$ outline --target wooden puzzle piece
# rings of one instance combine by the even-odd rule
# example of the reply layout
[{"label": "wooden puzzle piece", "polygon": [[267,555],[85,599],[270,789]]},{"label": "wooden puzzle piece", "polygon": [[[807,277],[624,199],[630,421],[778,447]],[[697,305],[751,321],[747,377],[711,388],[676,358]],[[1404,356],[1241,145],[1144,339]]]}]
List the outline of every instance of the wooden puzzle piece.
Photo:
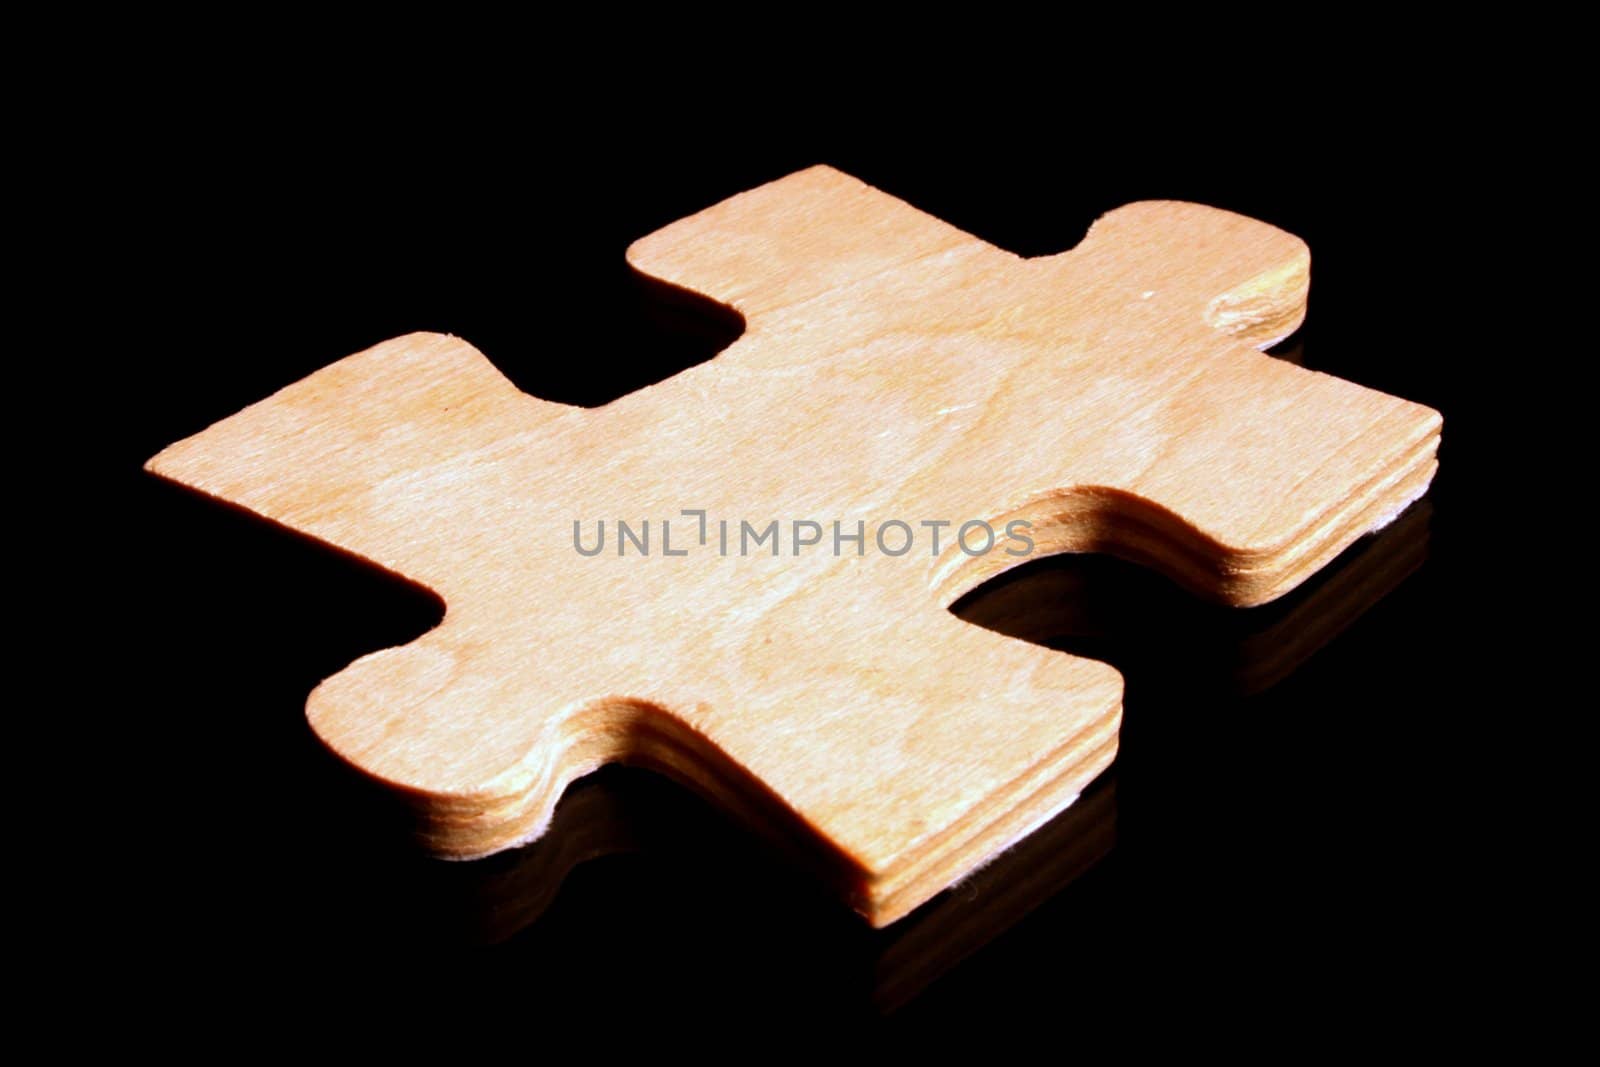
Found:
[{"label": "wooden puzzle piece", "polygon": [[[549,403],[521,394],[466,342],[436,334],[401,337],[340,361],[155,456],[150,470],[356,554],[434,590],[448,605],[442,624],[412,644],[363,657],[311,693],[307,716],[328,747],[408,800],[426,845],[444,856],[480,856],[539,836],[567,782],[610,760],[653,765],[810,851],[839,890],[876,925],[895,920],[1062,809],[1115,755],[1121,678],[1106,665],[1032,646],[957,620],[944,607],[993,573],[1048,552],[1105,550],[1157,568],[1200,594],[1242,606],[1274,599],[1423,492],[1433,475],[1441,419],[1435,411],[1256,353],[1291,332],[1303,317],[1309,258],[1300,240],[1256,221],[1188,203],[1140,202],[1105,215],[1073,251],[1026,260],[992,247],[845,175],[819,166],[738,196],[635,243],[628,258],[643,273],[729,304],[746,318],[745,334],[714,359],[594,410]],[[954,534],[969,521],[1025,531],[1032,553],[968,552]],[[741,535],[778,523],[777,554]],[[602,520],[613,537],[590,555]]]}]

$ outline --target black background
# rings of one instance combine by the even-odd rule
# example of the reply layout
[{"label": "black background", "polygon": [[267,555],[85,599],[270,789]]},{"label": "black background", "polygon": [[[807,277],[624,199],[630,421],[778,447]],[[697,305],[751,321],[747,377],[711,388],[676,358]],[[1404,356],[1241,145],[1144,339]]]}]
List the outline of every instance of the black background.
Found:
[{"label": "black background", "polygon": [[[739,123],[706,124],[674,111],[560,125],[548,100],[506,125],[473,124],[420,103],[398,116],[342,105],[313,126],[255,107],[220,121],[121,114],[105,126],[103,159],[127,180],[95,182],[99,277],[121,348],[93,370],[116,467],[107,505],[119,520],[105,553],[120,582],[112,642],[125,658],[114,682],[131,712],[106,728],[118,777],[81,920],[102,943],[176,965],[220,997],[230,981],[285,965],[322,974],[383,958],[401,983],[510,994],[537,1021],[595,1007],[774,1014],[797,1020],[886,1016],[935,1029],[958,1017],[1045,1021],[1156,991],[1242,1011],[1330,1002],[1378,1018],[1469,962],[1463,919],[1498,840],[1492,768],[1467,762],[1466,746],[1482,742],[1474,592],[1484,577],[1468,545],[1487,434],[1464,393],[1462,313],[1485,297],[1464,242],[1503,223],[1510,207],[1438,195],[1466,171],[1455,134],[1392,108],[1295,127],[1265,152],[1200,121],[1093,132],[1037,123],[1004,132],[978,117],[908,127],[898,106],[863,106],[854,136],[781,122],[761,140]],[[827,162],[1007,249],[1033,255],[1068,249],[1099,213],[1148,196],[1197,200],[1261,218],[1306,238],[1314,255],[1310,320],[1279,353],[1444,412],[1443,466],[1427,501],[1389,544],[1363,544],[1287,601],[1245,613],[1207,607],[1138,570],[1100,559],[1037,564],[1007,586],[1029,635],[1117,663],[1128,681],[1121,756],[1097,792],[1094,821],[1052,840],[1053,854],[1105,853],[1013,915],[1006,907],[1045,859],[977,881],[892,929],[873,933],[690,795],[640,772],[612,768],[573,789],[605,825],[590,836],[557,818],[568,851],[447,866],[414,858],[382,831],[384,811],[321,752],[302,720],[304,695],[355,656],[420,635],[440,616],[431,596],[146,477],[137,466],[160,448],[349,353],[409,330],[449,331],[472,342],[527,392],[595,405],[709,356],[730,337],[727,321],[666,316],[622,263],[629,241],[726,196],[815,162]],[[1302,640],[1319,647],[1284,677],[1250,693],[1275,655]],[[554,882],[527,874],[591,847],[601,853]],[[921,927],[917,968],[895,953]],[[1421,562],[1397,583],[1368,576]],[[1342,633],[1318,630],[1353,602]],[[524,926],[517,916],[547,895],[544,913]]]}]

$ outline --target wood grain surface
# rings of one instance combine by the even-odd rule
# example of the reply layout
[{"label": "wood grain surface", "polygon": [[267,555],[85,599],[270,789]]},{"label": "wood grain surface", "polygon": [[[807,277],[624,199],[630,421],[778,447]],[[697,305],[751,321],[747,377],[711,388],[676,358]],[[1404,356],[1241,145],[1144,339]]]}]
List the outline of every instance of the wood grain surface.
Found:
[{"label": "wood grain surface", "polygon": [[[962,623],[945,607],[993,574],[1049,552],[1107,551],[1156,568],[1199,595],[1246,607],[1275,599],[1424,492],[1435,470],[1441,420],[1433,410],[1260,354],[1302,321],[1309,282],[1309,254],[1298,238],[1232,213],[1180,202],[1138,202],[1106,215],[1071,252],[1023,260],[833,170],[819,166],[738,196],[636,242],[627,255],[639,272],[730,305],[745,318],[744,335],[714,359],[596,409],[551,404],[520,393],[469,343],[443,335],[406,335],[347,358],[159,453],[149,470],[343,549],[434,590],[448,605],[442,624],[412,644],[362,657],[310,694],[308,718],[332,751],[407,800],[425,845],[444,856],[479,857],[540,835],[567,783],[609,760],[639,763],[670,773],[796,849],[875,925],[896,920],[1066,807],[1115,755],[1123,687],[1114,669]],[[1000,535],[991,551],[971,555],[954,541],[959,526],[977,519]],[[776,519],[779,551],[740,552],[740,522],[760,531]],[[875,534],[897,520],[914,535],[905,555],[882,552]],[[618,539],[618,519],[650,534],[649,551]],[[1027,556],[1003,531],[1018,519],[1034,545]],[[731,551],[720,552],[718,521],[733,525]],[[926,522],[948,522],[935,554]],[[834,523],[865,542],[834,542]],[[573,353],[602,367],[611,353]]]}]

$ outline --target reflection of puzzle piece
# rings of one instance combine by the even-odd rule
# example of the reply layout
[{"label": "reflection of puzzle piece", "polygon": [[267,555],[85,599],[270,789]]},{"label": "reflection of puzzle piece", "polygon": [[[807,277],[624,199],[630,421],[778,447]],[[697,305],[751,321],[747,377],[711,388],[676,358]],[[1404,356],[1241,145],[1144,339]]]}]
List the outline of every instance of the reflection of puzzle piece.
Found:
[{"label": "reflection of puzzle piece", "polygon": [[1431,506],[1423,499],[1377,534],[1351,547],[1341,558],[1289,595],[1255,612],[1234,612],[1189,598],[1160,578],[1132,571],[1128,564],[1101,556],[1057,556],[1009,572],[966,595],[951,609],[968,622],[1036,644],[1101,657],[1134,674],[1140,664],[1152,672],[1177,672],[1188,698],[1216,693],[1247,695],[1263,692],[1283,680],[1423,564],[1428,553]]},{"label": "reflection of puzzle piece", "polygon": [[[1194,204],[1139,203],[1106,215],[1074,251],[1027,261],[993,248],[839,173],[817,167],[730,200],[636,243],[629,258],[641,271],[729,303],[747,318],[744,336],[717,358],[596,410],[553,405],[520,394],[467,344],[441,335],[405,336],[341,361],[153,458],[151,470],[339,546],[436,590],[448,604],[443,623],[413,644],[364,657],[317,688],[307,709],[319,737],[355,766],[394,786],[411,802],[428,845],[445,855],[478,856],[539,834],[566,782],[609,760],[635,761],[668,771],[823,856],[843,893],[877,925],[892,921],[1069,803],[1115,753],[1121,679],[1108,667],[999,636],[953,618],[942,606],[1020,557],[963,554],[946,534],[940,555],[833,554],[830,545],[790,555],[788,524],[799,519],[841,524],[903,522],[1028,519],[1038,552],[1104,549],[1159,568],[1199,593],[1240,605],[1277,597],[1427,488],[1441,424],[1435,411],[1256,354],[1300,322],[1308,277],[1304,245],[1267,225]],[[681,556],[663,555],[659,519],[702,507],[714,519],[784,522],[783,555],[722,556],[692,540],[693,519],[672,527]],[[573,522],[658,519],[651,555],[575,552]]]},{"label": "reflection of puzzle piece", "polygon": [[[799,919],[809,947],[828,962],[842,983],[865,984],[871,1001],[882,1010],[899,1006],[1065,888],[1110,853],[1117,836],[1115,767],[1092,783],[1075,803],[1001,856],[887,931],[857,931],[872,936],[839,942],[829,939],[830,927]],[[565,878],[579,865],[595,858],[633,852],[659,853],[681,844],[685,818],[695,834],[696,859],[715,852],[707,863],[724,874],[731,866],[727,838],[718,829],[707,833],[708,814],[669,785],[655,785],[623,774],[597,774],[566,792],[545,837],[525,848],[471,866],[451,864],[429,874],[440,881],[465,879],[412,894],[425,918],[454,922],[449,931],[458,941],[500,943],[526,930],[552,904]],[[766,866],[757,876],[763,892],[773,893],[781,868]],[[776,946],[780,953],[794,943],[787,928]],[[771,929],[751,931],[752,938],[774,938]],[[382,890],[392,896],[398,889],[391,881]],[[461,868],[483,868],[478,876]]]}]

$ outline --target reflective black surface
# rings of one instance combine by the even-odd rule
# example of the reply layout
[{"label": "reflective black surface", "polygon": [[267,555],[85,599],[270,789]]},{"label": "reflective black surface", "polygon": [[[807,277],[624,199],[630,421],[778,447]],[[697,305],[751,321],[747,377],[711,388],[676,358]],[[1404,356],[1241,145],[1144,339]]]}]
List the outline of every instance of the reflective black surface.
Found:
[{"label": "reflective black surface", "polygon": [[[545,144],[543,165],[517,168],[471,154],[389,166],[381,146],[317,142],[263,158],[226,143],[193,202],[163,192],[117,216],[131,240],[162,236],[178,253],[154,272],[129,322],[143,330],[138,368],[107,372],[118,410],[110,563],[132,581],[117,597],[118,688],[136,708],[110,728],[119,777],[85,918],[111,942],[227,976],[273,959],[313,970],[377,958],[496,985],[539,1021],[605,1003],[819,1018],[892,1018],[933,1028],[980,1012],[1039,1016],[1171,980],[1193,983],[1194,996],[1225,998],[1216,973],[1272,975],[1278,996],[1323,995],[1345,973],[1386,994],[1463,952],[1448,900],[1475,856],[1473,775],[1458,760],[1472,725],[1474,587],[1484,573],[1465,545],[1482,432],[1466,412],[1453,345],[1418,308],[1439,307],[1437,289],[1417,289],[1415,256],[1395,254],[1398,226],[1417,244],[1453,222],[1420,208],[1403,172],[1383,189],[1330,184],[1315,142],[1270,170],[1249,159],[1137,151],[1078,165],[964,142],[885,144],[867,151],[796,139],[771,149],[657,142],[587,161],[565,142]],[[629,277],[621,256],[628,241],[728,194],[822,159],[1001,245],[1029,255],[1069,248],[1099,212],[1152,195],[1197,200],[1255,215],[1307,238],[1313,253],[1312,316],[1284,353],[1313,367],[1440,408],[1445,416],[1443,467],[1431,496],[1282,602],[1242,613],[1202,604],[1159,579],[1109,559],[1061,559],[1031,564],[972,593],[956,610],[976,623],[1117,664],[1128,682],[1119,761],[1079,803],[1012,852],[894,928],[873,932],[693,796],[641,772],[609,768],[570,791],[546,840],[475,865],[420,860],[387,832],[384,807],[319,749],[302,720],[305,694],[356,656],[421,634],[440,617],[432,596],[142,475],[136,466],[159,448],[349,352],[411,329],[451,331],[474,343],[529,393],[596,405],[713,354],[738,327],[704,308],[664,307]]]}]

